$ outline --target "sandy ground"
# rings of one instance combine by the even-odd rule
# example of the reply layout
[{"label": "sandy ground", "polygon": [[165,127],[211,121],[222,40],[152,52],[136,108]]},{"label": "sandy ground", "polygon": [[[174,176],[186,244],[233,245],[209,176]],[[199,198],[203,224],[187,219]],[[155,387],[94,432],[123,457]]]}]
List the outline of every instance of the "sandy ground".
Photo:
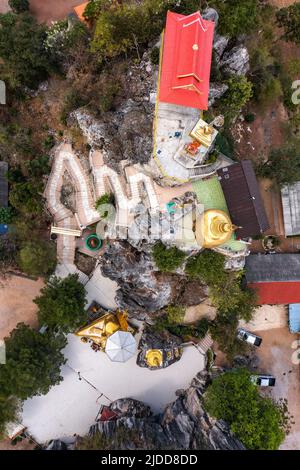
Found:
[{"label": "sandy ground", "polygon": [[211,300],[207,299],[205,301],[197,305],[188,307],[186,310],[184,320],[185,323],[194,323],[205,317],[211,320],[215,319],[216,313],[216,308],[212,306],[210,301]]},{"label": "sandy ground", "polygon": [[38,22],[50,24],[53,21],[64,19],[68,14],[72,12],[74,7],[79,5],[83,3],[83,0],[30,0],[30,10],[36,18]]},{"label": "sandy ground", "polygon": [[38,295],[40,290],[43,286],[43,280],[33,281],[22,277],[12,276],[1,285],[0,290],[0,340],[7,336],[10,332],[20,321],[33,326],[37,325],[37,319],[36,315],[37,307],[32,300]]},{"label": "sandy ground", "polygon": [[8,0],[0,0],[0,13],[2,14],[7,12],[11,9],[10,8],[8,4]]},{"label": "sandy ground", "polygon": [[287,327],[288,323],[288,316],[287,307],[284,305],[264,305],[257,308],[251,322],[247,323],[243,321],[240,322],[240,326],[242,326],[251,331],[269,330]]},{"label": "sandy ground", "polygon": [[280,449],[300,449],[300,366],[292,363],[292,355],[295,351],[292,347],[293,342],[297,339],[297,335],[291,334],[287,328],[279,328],[279,329],[268,331],[259,331],[257,332],[263,339],[261,346],[257,350],[257,354],[260,360],[260,370],[265,373],[272,374],[276,377],[276,385],[268,391],[274,399],[286,398],[288,401],[288,408],[295,422],[292,426],[291,432],[282,445]]}]

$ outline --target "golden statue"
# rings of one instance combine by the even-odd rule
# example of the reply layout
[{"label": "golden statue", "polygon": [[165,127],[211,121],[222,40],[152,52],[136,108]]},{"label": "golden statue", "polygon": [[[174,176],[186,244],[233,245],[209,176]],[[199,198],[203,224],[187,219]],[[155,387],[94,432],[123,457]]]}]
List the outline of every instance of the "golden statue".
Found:
[{"label": "golden statue", "polygon": [[147,350],[145,357],[147,363],[149,367],[158,368],[156,367],[161,367],[163,362],[163,354],[161,350],[157,349],[150,349],[152,350]]},{"label": "golden statue", "polygon": [[231,223],[229,215],[225,211],[211,209],[206,211],[196,219],[196,228],[195,232],[197,243],[205,248],[211,248],[216,247],[225,243],[231,238],[232,234],[237,227]]},{"label": "golden statue", "polygon": [[88,325],[78,330],[75,334],[81,338],[85,342],[89,340],[96,344],[98,346],[103,350],[105,349],[107,339],[118,330],[128,331],[127,314],[126,312],[117,311],[116,314],[110,313],[103,315],[99,318]]}]

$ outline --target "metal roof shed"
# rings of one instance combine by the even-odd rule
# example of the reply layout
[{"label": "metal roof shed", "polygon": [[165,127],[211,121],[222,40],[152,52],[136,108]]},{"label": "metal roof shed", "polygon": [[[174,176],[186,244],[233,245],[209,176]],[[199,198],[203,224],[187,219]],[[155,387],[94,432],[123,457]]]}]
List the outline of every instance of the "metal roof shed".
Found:
[{"label": "metal roof shed", "polygon": [[291,333],[300,333],[300,303],[296,303],[294,304],[290,304],[289,307],[289,328]]}]

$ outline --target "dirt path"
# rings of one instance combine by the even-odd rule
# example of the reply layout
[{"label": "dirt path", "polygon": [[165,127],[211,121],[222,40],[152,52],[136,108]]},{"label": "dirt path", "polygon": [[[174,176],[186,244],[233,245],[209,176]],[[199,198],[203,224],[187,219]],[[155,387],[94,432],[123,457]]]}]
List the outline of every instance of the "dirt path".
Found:
[{"label": "dirt path", "polygon": [[0,12],[1,14],[6,13],[10,10],[10,8],[8,4],[8,0],[0,0]]},{"label": "dirt path", "polygon": [[39,294],[40,290],[43,286],[43,280],[34,281],[16,276],[12,276],[1,285],[0,290],[0,340],[7,336],[10,332],[20,321],[32,326],[37,326],[37,319],[36,315],[37,307],[33,302],[33,299]]},{"label": "dirt path", "polygon": [[270,388],[270,392],[275,401],[285,397],[288,401],[288,408],[295,422],[290,433],[282,445],[280,449],[299,449],[300,445],[300,372],[299,365],[293,364],[292,359],[292,355],[294,351],[292,347],[293,342],[297,339],[297,335],[291,334],[287,328],[278,328],[278,329],[267,331],[258,331],[257,334],[263,338],[261,346],[257,350],[257,354],[260,360],[259,368],[263,373],[273,374],[276,378],[276,384],[274,388]]},{"label": "dirt path", "polygon": [[36,18],[39,23],[45,23],[49,24],[53,21],[60,20],[66,18],[68,14],[72,12],[73,8],[83,3],[83,0],[30,0],[30,11]]}]

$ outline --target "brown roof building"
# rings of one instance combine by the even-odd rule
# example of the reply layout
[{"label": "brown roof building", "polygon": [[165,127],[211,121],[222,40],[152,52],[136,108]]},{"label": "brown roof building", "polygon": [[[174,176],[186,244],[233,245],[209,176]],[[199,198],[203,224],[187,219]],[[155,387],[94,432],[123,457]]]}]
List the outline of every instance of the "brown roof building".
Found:
[{"label": "brown roof building", "polygon": [[218,170],[218,176],[226,201],[233,225],[234,224],[239,227],[236,231],[237,238],[245,238],[259,235],[268,229],[269,225],[262,200],[257,181],[252,164],[250,160],[243,160],[243,161]]}]

